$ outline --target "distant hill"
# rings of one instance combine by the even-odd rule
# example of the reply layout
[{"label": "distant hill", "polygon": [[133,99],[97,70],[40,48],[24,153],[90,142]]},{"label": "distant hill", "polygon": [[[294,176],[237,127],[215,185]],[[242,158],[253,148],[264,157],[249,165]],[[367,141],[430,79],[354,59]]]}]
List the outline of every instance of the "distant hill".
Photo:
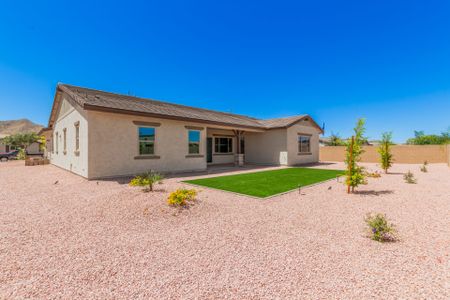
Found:
[{"label": "distant hill", "polygon": [[21,119],[19,120],[14,120],[0,121],[0,136],[13,135],[13,134],[22,133],[39,132],[43,127],[44,126],[40,125],[34,123],[27,119]]}]

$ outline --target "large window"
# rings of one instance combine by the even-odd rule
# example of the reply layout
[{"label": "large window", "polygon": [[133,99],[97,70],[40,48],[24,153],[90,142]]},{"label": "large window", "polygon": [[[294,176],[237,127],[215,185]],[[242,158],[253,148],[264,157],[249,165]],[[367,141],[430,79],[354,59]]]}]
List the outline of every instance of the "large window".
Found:
[{"label": "large window", "polygon": [[229,137],[216,137],[215,140],[215,153],[227,154],[233,152],[233,148],[232,144],[233,142],[233,138]]},{"label": "large window", "polygon": [[298,152],[301,153],[310,153],[310,138],[312,137],[305,135],[298,135]]},{"label": "large window", "polygon": [[140,127],[138,128],[139,136],[139,154],[142,155],[151,155],[155,153],[155,145],[154,147],[155,139],[155,128],[147,127]]},{"label": "large window", "polygon": [[196,130],[189,130],[188,133],[188,153],[191,154],[199,154],[200,152],[200,131]]}]

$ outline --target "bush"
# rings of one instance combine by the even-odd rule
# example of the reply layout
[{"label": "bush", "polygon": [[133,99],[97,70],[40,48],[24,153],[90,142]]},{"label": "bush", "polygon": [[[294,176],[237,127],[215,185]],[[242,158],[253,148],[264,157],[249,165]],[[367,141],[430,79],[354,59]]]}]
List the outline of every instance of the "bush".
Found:
[{"label": "bush", "polygon": [[404,175],[404,179],[407,183],[412,184],[418,183],[417,182],[416,178],[415,178],[413,173],[410,171],[409,171],[405,174]]},{"label": "bush", "polygon": [[130,181],[130,185],[133,186],[139,186],[148,187],[144,190],[146,191],[153,191],[153,185],[156,183],[161,183],[164,178],[164,176],[158,173],[151,171],[146,173],[139,175],[135,177]]},{"label": "bush", "polygon": [[393,224],[389,223],[384,214],[377,213],[379,214],[368,214],[365,219],[366,224],[369,226],[370,234],[371,239],[376,241],[383,242],[395,241],[397,239],[396,235],[396,231]]},{"label": "bush", "polygon": [[168,204],[171,206],[185,207],[190,202],[196,201],[195,200],[195,198],[197,194],[196,190],[192,189],[179,189],[174,192],[171,193],[168,198]]},{"label": "bush", "polygon": [[426,165],[427,164],[425,164],[421,166],[420,171],[425,173],[428,172]]},{"label": "bush", "polygon": [[20,160],[25,160],[26,158],[26,153],[25,149],[21,148],[20,148],[18,153],[17,154],[17,159]]}]

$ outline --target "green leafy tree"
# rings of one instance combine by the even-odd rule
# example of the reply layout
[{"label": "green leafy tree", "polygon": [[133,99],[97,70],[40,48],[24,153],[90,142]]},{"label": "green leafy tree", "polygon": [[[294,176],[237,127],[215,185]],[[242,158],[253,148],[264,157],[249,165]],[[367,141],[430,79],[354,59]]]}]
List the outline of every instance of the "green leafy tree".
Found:
[{"label": "green leafy tree", "polygon": [[393,156],[391,150],[391,146],[393,145],[392,138],[392,133],[390,132],[386,132],[382,134],[382,137],[378,151],[380,155],[380,159],[381,165],[383,170],[387,173],[389,168],[392,166],[393,162]]},{"label": "green leafy tree", "polygon": [[345,145],[345,143],[338,134],[332,133],[329,138],[329,141],[327,143],[328,146],[341,146]]},{"label": "green leafy tree", "polygon": [[351,188],[352,193],[356,187],[362,184],[366,184],[365,172],[363,167],[358,165],[364,152],[362,146],[367,139],[364,137],[365,129],[365,119],[362,118],[358,119],[356,127],[354,129],[354,136],[346,142],[346,154],[345,163],[347,167],[346,170],[346,183],[349,188],[349,193]]},{"label": "green leafy tree", "polygon": [[429,135],[425,135],[424,131],[414,131],[414,138],[412,138],[408,139],[406,143],[412,145],[436,145],[449,144],[450,142],[450,128],[445,132],[444,132],[440,135],[433,134]]}]

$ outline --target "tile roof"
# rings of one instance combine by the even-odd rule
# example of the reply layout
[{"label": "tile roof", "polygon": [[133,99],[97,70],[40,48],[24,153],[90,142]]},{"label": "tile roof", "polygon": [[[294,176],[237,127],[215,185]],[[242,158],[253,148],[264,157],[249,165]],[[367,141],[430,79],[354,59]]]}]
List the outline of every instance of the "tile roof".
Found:
[{"label": "tile roof", "polygon": [[182,118],[199,121],[238,126],[266,129],[288,127],[307,115],[299,115],[286,118],[282,118],[263,120],[241,115],[228,113],[192,107],[176,104],[131,96],[112,93],[64,84],[59,84],[58,88],[70,95],[73,100],[82,107],[89,109],[101,108],[113,111],[126,111],[130,113],[155,115],[164,118]]}]

